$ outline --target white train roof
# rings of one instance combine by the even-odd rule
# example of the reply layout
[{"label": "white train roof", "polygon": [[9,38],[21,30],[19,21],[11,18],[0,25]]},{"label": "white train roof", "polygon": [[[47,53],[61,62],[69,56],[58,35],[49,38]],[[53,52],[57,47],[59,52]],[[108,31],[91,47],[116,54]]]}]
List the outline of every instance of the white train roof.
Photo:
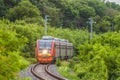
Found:
[{"label": "white train roof", "polygon": [[57,38],[55,38],[51,36],[44,36],[43,35],[42,40],[52,40],[64,42],[70,42],[68,40]]},{"label": "white train roof", "polygon": [[44,36],[43,35],[42,40],[52,40],[55,39],[51,36]]}]

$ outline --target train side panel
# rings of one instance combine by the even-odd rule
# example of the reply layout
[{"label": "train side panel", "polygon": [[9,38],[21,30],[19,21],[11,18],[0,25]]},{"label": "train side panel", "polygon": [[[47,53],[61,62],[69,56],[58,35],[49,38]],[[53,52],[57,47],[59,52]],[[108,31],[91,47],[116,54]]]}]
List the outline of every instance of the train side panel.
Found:
[{"label": "train side panel", "polygon": [[62,42],[61,44],[60,42],[61,50],[61,59],[65,59],[66,53],[66,43]]},{"label": "train side panel", "polygon": [[72,43],[68,43],[67,46],[67,54],[68,58],[72,57],[73,55],[73,47]]}]

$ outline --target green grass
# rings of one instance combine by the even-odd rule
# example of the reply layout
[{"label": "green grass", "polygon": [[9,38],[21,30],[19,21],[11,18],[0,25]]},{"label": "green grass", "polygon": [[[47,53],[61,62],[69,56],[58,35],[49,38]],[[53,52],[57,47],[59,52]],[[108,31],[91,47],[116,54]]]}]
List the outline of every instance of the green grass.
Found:
[{"label": "green grass", "polygon": [[69,67],[69,62],[63,61],[62,60],[61,64],[62,65],[57,67],[59,73],[66,78],[70,80],[79,80],[79,78],[75,72]]}]

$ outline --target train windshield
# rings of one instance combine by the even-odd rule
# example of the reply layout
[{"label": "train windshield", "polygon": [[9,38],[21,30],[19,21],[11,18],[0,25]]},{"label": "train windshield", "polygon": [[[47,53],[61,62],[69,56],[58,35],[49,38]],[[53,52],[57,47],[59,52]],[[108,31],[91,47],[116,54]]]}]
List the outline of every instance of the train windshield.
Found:
[{"label": "train windshield", "polygon": [[51,49],[52,43],[50,42],[46,42],[40,41],[40,49],[44,48]]},{"label": "train windshield", "polygon": [[44,48],[44,43],[40,43],[40,48]]},{"label": "train windshield", "polygon": [[51,48],[51,43],[46,43],[46,48]]}]

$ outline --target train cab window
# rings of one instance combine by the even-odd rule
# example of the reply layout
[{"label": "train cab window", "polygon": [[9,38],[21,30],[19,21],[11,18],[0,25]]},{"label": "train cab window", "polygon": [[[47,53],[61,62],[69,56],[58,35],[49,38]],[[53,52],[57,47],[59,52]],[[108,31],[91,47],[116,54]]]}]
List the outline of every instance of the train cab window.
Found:
[{"label": "train cab window", "polygon": [[52,45],[52,43],[50,42],[42,42],[41,40],[39,48],[41,49],[44,48],[49,48],[50,49]]},{"label": "train cab window", "polygon": [[51,48],[52,44],[50,42],[48,43],[47,41],[46,46],[46,48]]},{"label": "train cab window", "polygon": [[44,48],[44,43],[40,43],[40,48]]}]

